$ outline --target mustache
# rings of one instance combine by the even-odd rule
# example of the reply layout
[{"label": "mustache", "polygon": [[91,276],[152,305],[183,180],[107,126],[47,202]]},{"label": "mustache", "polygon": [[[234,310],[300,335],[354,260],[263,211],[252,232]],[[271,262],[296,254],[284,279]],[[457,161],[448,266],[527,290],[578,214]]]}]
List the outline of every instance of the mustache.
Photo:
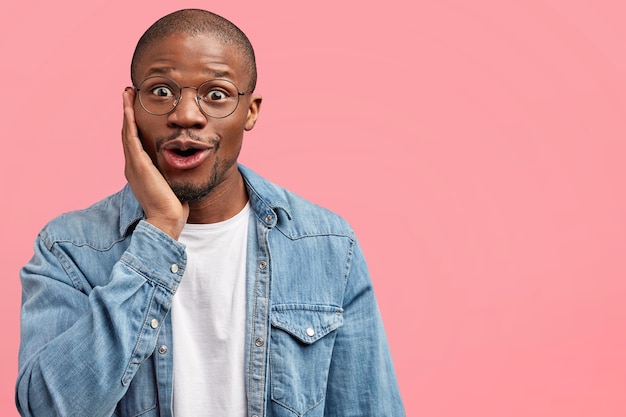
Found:
[{"label": "mustache", "polygon": [[157,153],[162,146],[170,141],[175,140],[181,137],[186,137],[191,140],[203,143],[208,144],[213,147],[219,146],[220,139],[216,136],[213,137],[203,138],[198,135],[194,132],[188,129],[179,129],[168,135],[157,138],[155,144]]}]

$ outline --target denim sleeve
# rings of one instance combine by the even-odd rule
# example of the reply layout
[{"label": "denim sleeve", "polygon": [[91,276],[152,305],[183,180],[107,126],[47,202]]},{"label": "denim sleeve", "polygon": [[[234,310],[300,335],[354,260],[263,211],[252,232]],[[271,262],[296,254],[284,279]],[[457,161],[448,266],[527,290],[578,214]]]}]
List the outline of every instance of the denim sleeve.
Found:
[{"label": "denim sleeve", "polygon": [[185,247],[145,221],[141,221],[133,233],[128,247],[114,264],[107,284],[85,291],[80,285],[81,265],[86,268],[96,268],[100,265],[87,265],[100,259],[95,255],[78,259],[69,242],[49,242],[40,237],[36,243],[34,256],[21,272],[22,289],[21,334],[18,378],[16,388],[16,404],[21,415],[30,417],[73,416],[108,417],[113,414],[117,403],[124,395],[140,364],[152,355],[161,325],[169,311],[173,295],[181,279],[186,262]]},{"label": "denim sleeve", "polygon": [[328,381],[324,416],[342,417],[355,416],[401,417],[406,415],[401,399],[389,348],[366,263],[359,245],[355,241],[351,258],[348,263],[349,267],[346,290],[344,298],[343,326],[339,328],[335,342]]}]

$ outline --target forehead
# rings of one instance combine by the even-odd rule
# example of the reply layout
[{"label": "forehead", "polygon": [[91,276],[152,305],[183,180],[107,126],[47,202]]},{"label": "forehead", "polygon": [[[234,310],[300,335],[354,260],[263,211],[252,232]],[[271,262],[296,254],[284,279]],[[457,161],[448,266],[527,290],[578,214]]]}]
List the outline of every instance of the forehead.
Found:
[{"label": "forehead", "polygon": [[225,78],[238,85],[248,81],[249,76],[245,63],[245,57],[241,49],[236,44],[224,42],[209,34],[198,34],[174,33],[163,38],[154,40],[149,43],[138,58],[134,75],[138,82],[152,75],[165,75],[183,83],[208,78]]}]

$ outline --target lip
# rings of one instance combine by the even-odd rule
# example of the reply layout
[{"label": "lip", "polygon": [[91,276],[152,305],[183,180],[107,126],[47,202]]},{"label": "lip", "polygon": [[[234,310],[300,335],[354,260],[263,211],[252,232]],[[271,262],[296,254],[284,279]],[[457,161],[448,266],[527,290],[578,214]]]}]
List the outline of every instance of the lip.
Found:
[{"label": "lip", "polygon": [[[214,148],[206,143],[189,140],[181,140],[177,139],[168,142],[161,147],[161,152],[167,164],[174,169],[183,170],[187,170],[195,168],[202,164],[210,155]],[[195,150],[195,152],[187,156],[179,154],[179,151],[188,151],[191,150]]]}]

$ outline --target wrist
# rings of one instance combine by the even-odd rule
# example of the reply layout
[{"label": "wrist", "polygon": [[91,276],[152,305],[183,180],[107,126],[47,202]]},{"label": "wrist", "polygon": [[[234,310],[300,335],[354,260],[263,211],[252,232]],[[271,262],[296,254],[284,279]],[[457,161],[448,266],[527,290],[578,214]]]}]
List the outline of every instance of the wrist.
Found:
[{"label": "wrist", "polygon": [[159,229],[163,232],[168,235],[175,240],[179,240],[178,239],[186,222],[179,220],[171,220],[159,218],[146,218],[145,221],[149,223],[153,226]]}]

